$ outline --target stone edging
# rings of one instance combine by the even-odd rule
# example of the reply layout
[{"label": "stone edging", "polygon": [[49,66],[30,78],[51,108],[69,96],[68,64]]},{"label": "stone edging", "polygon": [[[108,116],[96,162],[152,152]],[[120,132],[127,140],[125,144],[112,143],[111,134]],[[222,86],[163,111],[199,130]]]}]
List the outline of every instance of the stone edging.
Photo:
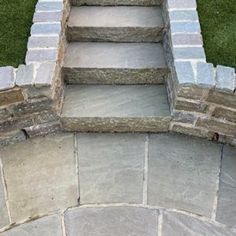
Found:
[{"label": "stone edging", "polygon": [[171,73],[167,81],[168,92],[172,114],[174,118],[171,126],[171,130],[179,132],[212,139],[230,143],[236,145],[236,84],[235,69],[219,65],[215,68],[211,63],[207,63],[203,45],[200,25],[198,17],[196,0],[163,0],[163,14],[166,24],[166,33],[164,37],[164,47],[167,54],[167,60]]},{"label": "stone edging", "polygon": [[[33,24],[31,28],[31,35],[28,41],[26,59],[26,65],[21,65],[16,69],[10,66],[0,67],[0,140],[6,140],[6,142],[24,139],[28,136],[34,135],[39,132],[50,132],[50,129],[59,129],[59,124],[57,115],[59,110],[61,97],[63,90],[63,81],[61,78],[61,64],[63,57],[65,45],[65,25],[69,12],[69,0],[38,0],[33,19]],[[51,126],[44,126],[47,122],[51,122]]]}]

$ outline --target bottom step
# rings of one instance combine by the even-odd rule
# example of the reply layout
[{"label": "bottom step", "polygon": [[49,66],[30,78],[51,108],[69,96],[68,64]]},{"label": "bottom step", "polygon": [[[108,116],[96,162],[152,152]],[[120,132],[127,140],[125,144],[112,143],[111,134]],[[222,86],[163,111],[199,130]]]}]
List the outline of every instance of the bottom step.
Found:
[{"label": "bottom step", "polygon": [[171,118],[167,98],[166,90],[164,85],[149,85],[145,86],[141,85],[120,86],[114,85],[71,85],[66,88],[65,93],[65,99],[61,117],[62,128],[67,131],[94,132],[164,132],[168,131]]}]

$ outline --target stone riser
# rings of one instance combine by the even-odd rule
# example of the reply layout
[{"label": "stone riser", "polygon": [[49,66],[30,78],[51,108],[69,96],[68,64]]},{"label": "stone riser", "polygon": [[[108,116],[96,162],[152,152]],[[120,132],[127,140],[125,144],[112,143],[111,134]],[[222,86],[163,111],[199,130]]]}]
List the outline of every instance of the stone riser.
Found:
[{"label": "stone riser", "polygon": [[135,6],[154,6],[159,5],[161,4],[161,0],[71,0],[71,4],[74,6],[88,5],[101,6],[108,6],[123,5],[128,6],[126,5]]},{"label": "stone riser", "polygon": [[113,84],[129,84],[133,85],[138,84],[164,84],[166,78],[168,73],[168,68],[158,69],[115,69],[81,68],[63,68],[64,81],[68,84],[102,84],[106,85]]},{"label": "stone riser", "polygon": [[104,27],[68,27],[67,32],[67,37],[68,41],[97,42],[145,42],[149,43],[154,42],[159,42],[162,40],[163,34],[163,28],[155,27],[151,28],[133,27],[110,28]]},{"label": "stone riser", "polygon": [[75,131],[80,132],[114,132],[156,132],[154,133],[163,132],[168,132],[171,118],[170,117],[158,118],[149,117],[141,118],[103,118],[65,118],[61,117],[61,125],[63,130],[73,132]]}]

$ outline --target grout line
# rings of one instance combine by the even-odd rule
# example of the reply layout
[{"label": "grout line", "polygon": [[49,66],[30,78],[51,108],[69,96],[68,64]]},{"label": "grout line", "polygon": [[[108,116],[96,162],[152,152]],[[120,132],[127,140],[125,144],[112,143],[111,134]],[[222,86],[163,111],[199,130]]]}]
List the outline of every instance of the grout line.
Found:
[{"label": "grout line", "polygon": [[163,211],[161,210],[159,211],[158,220],[158,236],[162,236],[163,222]]},{"label": "grout line", "polygon": [[149,133],[146,137],[145,144],[145,157],[144,162],[143,179],[143,204],[146,205],[147,205],[147,197],[148,185],[147,187],[148,183],[148,153],[149,137]]},{"label": "grout line", "polygon": [[222,145],[221,152],[220,160],[219,171],[218,173],[216,185],[217,185],[216,193],[213,204],[213,208],[211,216],[211,219],[214,221],[216,221],[216,217],[218,204],[218,201],[220,189],[220,182],[222,171],[222,165],[223,155],[224,145]]},{"label": "grout line", "polygon": [[74,148],[75,164],[75,168],[77,169],[75,169],[77,177],[77,194],[78,202],[79,204],[80,194],[80,190],[79,175],[79,164],[78,149],[78,142],[76,133],[74,133]]},{"label": "grout line", "polygon": [[62,232],[62,236],[66,236],[66,232],[65,223],[64,216],[64,212],[62,212],[61,217],[61,222]]},{"label": "grout line", "polygon": [[10,224],[14,223],[12,221],[12,219],[10,211],[9,201],[8,196],[7,185],[6,180],[4,174],[2,159],[0,157],[0,169],[2,182],[4,191],[4,197],[6,205],[7,212],[8,214],[9,222]]}]

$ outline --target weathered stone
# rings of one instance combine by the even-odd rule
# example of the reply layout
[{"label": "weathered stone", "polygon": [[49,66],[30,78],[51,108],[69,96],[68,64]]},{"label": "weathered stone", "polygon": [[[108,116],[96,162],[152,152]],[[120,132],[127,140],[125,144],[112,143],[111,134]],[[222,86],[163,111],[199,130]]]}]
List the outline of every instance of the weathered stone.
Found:
[{"label": "weathered stone", "polygon": [[80,134],[77,136],[78,142],[78,157],[80,177],[80,201],[82,204],[95,203],[142,203],[143,191],[143,163],[145,152],[145,135],[121,134]]},{"label": "weathered stone", "polygon": [[192,85],[193,86],[179,86],[179,87],[177,91],[177,96],[178,96],[189,99],[201,100],[203,98],[207,96],[209,90],[207,89],[203,89],[203,88]]},{"label": "weathered stone", "polygon": [[30,36],[28,42],[28,49],[45,48],[57,48],[59,44],[59,37],[57,36]]},{"label": "weathered stone", "polygon": [[71,0],[73,6],[74,5],[78,5],[76,6],[85,5],[119,5],[123,5],[127,6],[128,5],[143,6],[147,6],[160,5],[162,1],[160,0],[131,0],[133,1],[127,0]]},{"label": "weathered stone", "polygon": [[17,131],[6,132],[8,133],[3,132],[5,133],[0,133],[0,146],[4,146],[15,143],[20,141],[24,141],[26,138],[26,137],[23,131],[19,130],[15,130]]},{"label": "weathered stone", "polygon": [[178,98],[175,101],[175,109],[179,110],[188,111],[192,111],[196,112],[205,113],[206,111],[207,106],[204,102],[200,101],[196,101],[188,99]]},{"label": "weathered stone", "polygon": [[194,138],[190,139],[184,136],[169,134],[150,135],[149,150],[148,179],[148,204],[169,208],[190,211],[190,212],[210,217],[213,209],[214,201],[217,190],[217,186],[216,179],[219,173],[221,152],[221,145],[214,144],[201,139]]},{"label": "weathered stone", "polygon": [[30,137],[43,136],[45,135],[54,133],[60,131],[60,123],[58,122],[49,122],[51,123],[47,123],[35,125],[34,126],[28,127],[24,129],[28,136]]},{"label": "weathered stone", "polygon": [[3,91],[1,92],[0,90],[0,106],[3,106],[24,101],[24,99],[21,89],[10,89],[12,90]]},{"label": "weathered stone", "polygon": [[47,12],[35,12],[33,20],[34,23],[45,22],[57,22],[62,20],[63,12],[61,11],[49,11]]},{"label": "weathered stone", "polygon": [[197,70],[196,76],[197,84],[198,84],[202,87],[208,87],[210,88],[214,86],[215,85],[214,70],[213,64],[203,62],[199,62],[198,61],[196,70]]},{"label": "weathered stone", "polygon": [[19,86],[24,86],[29,85],[30,87],[33,83],[34,77],[34,65],[32,64],[28,65],[20,65],[18,68],[16,75],[16,84]]},{"label": "weathered stone", "polygon": [[58,22],[54,22],[56,23],[46,23],[48,24],[42,23],[34,23],[32,27],[31,28],[31,35],[59,35],[61,31],[61,24]]},{"label": "weathered stone", "polygon": [[212,115],[214,117],[228,120],[229,121],[236,123],[236,110],[234,109],[227,109],[227,107],[216,107],[213,112]]},{"label": "weathered stone", "polygon": [[78,183],[75,165],[76,161],[74,156],[73,143],[73,135],[67,134],[49,137],[32,139],[27,141],[23,145],[20,143],[1,149],[1,154],[8,192],[8,197],[12,220],[15,221],[25,220],[29,217],[35,217],[41,214],[47,214],[52,211],[69,207],[77,204],[78,194]]},{"label": "weathered stone", "polygon": [[55,77],[56,69],[56,62],[47,62],[40,64],[40,65],[37,71],[36,77],[34,83],[36,86],[51,85],[52,85],[54,77]]},{"label": "weathered stone", "polygon": [[196,116],[193,114],[180,111],[176,110],[174,110],[173,115],[173,121],[177,122],[186,123],[193,124],[196,119]]},{"label": "weathered stone", "polygon": [[175,64],[176,73],[178,82],[178,84],[194,84],[195,82],[195,80],[192,66],[190,62],[180,62],[176,61]]},{"label": "weathered stone", "polygon": [[1,108],[0,111],[0,120],[5,120],[9,118],[11,118],[11,113],[6,109],[8,108]]},{"label": "weathered stone", "polygon": [[10,66],[5,66],[7,67],[0,67],[0,91],[3,90],[9,89],[13,87],[14,87],[14,68]]},{"label": "weathered stone", "polygon": [[205,54],[203,47],[177,47],[173,49],[173,54],[174,58],[178,60],[181,59],[199,59],[204,60],[206,59]]},{"label": "weathered stone", "polygon": [[[66,70],[64,73],[70,71],[70,77],[66,79],[73,83],[72,79],[75,78],[74,83],[80,83],[80,81],[90,83],[97,83],[95,82],[110,84],[118,83],[123,84],[134,84],[145,83],[145,81],[154,81],[151,83],[164,83],[163,76],[165,71],[167,75],[168,70],[165,62],[164,53],[161,44],[137,43],[116,43],[118,44],[110,43],[69,43],[65,57],[64,67]],[[152,77],[149,80],[148,76]]]},{"label": "weathered stone", "polygon": [[222,90],[226,92],[234,92],[235,88],[236,88],[235,79],[235,69],[233,68],[228,67],[224,66],[220,66],[218,65],[216,69],[216,88]]},{"label": "weathered stone", "polygon": [[[2,174],[1,168],[0,170],[0,228],[1,228],[8,225],[9,224],[9,220],[7,210],[5,196],[4,189]],[[0,147],[1,145],[1,135],[0,137]]]},{"label": "weathered stone", "polygon": [[39,112],[52,109],[52,102],[51,100],[46,98],[47,99],[41,98],[43,99],[37,99],[22,103],[16,104],[18,105],[14,105],[10,107],[9,106],[9,110],[13,113],[15,117],[19,117],[26,114],[31,114],[37,112]]},{"label": "weathered stone", "polygon": [[207,98],[207,101],[210,102],[217,104],[226,106],[227,107],[231,107],[235,109],[236,109],[236,94],[228,94],[221,92],[212,90],[211,89]]},{"label": "weathered stone", "polygon": [[103,86],[85,86],[82,85],[78,86],[70,86],[66,88],[65,101],[61,117],[62,126],[65,130],[84,131],[110,131],[127,132],[131,131],[144,132],[156,132],[154,131],[164,132],[168,130],[170,119],[171,119],[167,99],[166,92],[164,86],[156,86],[152,85],[148,86],[135,85],[131,86],[111,86],[107,85]]},{"label": "weathered stone", "polygon": [[56,215],[51,215],[53,216],[47,216],[28,223],[23,224],[16,227],[8,231],[1,233],[0,234],[2,236],[51,236],[61,236],[62,234],[62,230],[60,217]]},{"label": "weathered stone", "polygon": [[184,34],[180,33],[182,34],[173,34],[172,37],[172,42],[174,46],[184,45],[199,46],[203,45],[201,34]]},{"label": "weathered stone", "polygon": [[208,221],[199,219],[186,214],[183,214],[175,212],[164,212],[163,220],[162,235],[165,236],[198,236],[202,235],[213,236],[235,236],[235,232],[232,231],[228,228],[223,227],[218,225],[213,222]]},{"label": "weathered stone", "polygon": [[44,97],[51,99],[53,94],[53,90],[52,90],[50,85],[46,86],[46,85],[42,87],[29,86],[29,87],[22,88],[23,93],[27,98],[28,99],[35,99],[46,98]]},{"label": "weathered stone", "polygon": [[158,42],[162,39],[162,35],[164,27],[160,7],[131,7],[125,6],[123,7],[76,7],[72,8],[68,22],[67,35],[69,41],[102,41],[109,42],[107,41],[116,42]]},{"label": "weathered stone", "polygon": [[56,61],[57,57],[57,53],[58,53],[57,49],[46,49],[48,50],[42,49],[31,49],[27,51],[26,58],[26,63],[27,65],[32,63],[35,62],[55,61]]},{"label": "weathered stone", "polygon": [[48,1],[42,2],[44,1],[39,1],[36,6],[36,11],[50,12],[53,11],[62,11],[63,9],[63,2],[61,1]]},{"label": "weathered stone", "polygon": [[232,227],[236,228],[236,173],[235,171],[236,167],[236,148],[231,147],[227,146],[224,146],[223,153],[222,166],[220,183],[219,194],[218,206],[217,211],[217,215],[216,219],[220,222],[229,226]]},{"label": "weathered stone", "polygon": [[65,215],[65,223],[66,233],[68,236],[85,235],[91,235],[95,236],[106,235],[114,235],[125,236],[129,235],[142,236],[157,236],[158,216],[158,212],[155,210],[142,208],[132,207],[106,207],[104,208],[80,208],[68,210]]},{"label": "weathered stone", "polygon": [[203,118],[199,118],[197,122],[196,123],[196,127],[201,127],[209,129],[211,131],[218,133],[218,132],[224,134],[234,136],[236,136],[236,124],[220,120],[215,119]]}]

